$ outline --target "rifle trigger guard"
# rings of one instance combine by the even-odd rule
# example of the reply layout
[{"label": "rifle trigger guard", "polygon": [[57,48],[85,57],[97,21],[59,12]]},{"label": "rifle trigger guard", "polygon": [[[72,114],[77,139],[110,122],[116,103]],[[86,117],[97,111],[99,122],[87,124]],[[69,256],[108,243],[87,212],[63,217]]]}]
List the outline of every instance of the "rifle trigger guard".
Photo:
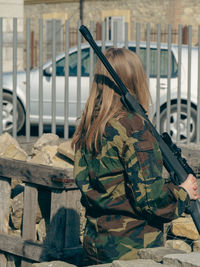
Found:
[{"label": "rifle trigger guard", "polygon": [[170,171],[170,177],[174,184],[179,185],[177,178],[174,171]]}]

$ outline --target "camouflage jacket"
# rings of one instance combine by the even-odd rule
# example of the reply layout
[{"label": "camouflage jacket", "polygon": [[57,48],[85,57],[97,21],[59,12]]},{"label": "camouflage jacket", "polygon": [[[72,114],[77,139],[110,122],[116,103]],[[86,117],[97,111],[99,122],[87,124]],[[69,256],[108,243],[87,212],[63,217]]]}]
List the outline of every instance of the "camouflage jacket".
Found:
[{"label": "camouflage jacket", "polygon": [[77,185],[81,191],[82,195],[82,204],[86,209],[86,216],[87,220],[85,229],[83,245],[90,264],[98,264],[111,262],[116,259],[126,260],[130,259],[137,258],[137,250],[144,247],[153,247],[162,245],[162,224],[176,218],[182,214],[189,203],[189,197],[185,190],[165,180],[162,176],[162,156],[158,144],[147,125],[138,115],[129,114],[119,120],[111,119],[107,125],[103,139],[101,152],[95,155],[87,151],[83,148],[76,151],[75,158],[74,174]]}]

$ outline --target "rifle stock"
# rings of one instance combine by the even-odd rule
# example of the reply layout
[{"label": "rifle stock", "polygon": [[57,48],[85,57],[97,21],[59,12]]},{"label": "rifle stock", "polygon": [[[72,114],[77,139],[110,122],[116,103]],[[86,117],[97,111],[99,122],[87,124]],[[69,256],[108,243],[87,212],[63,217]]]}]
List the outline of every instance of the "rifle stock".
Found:
[{"label": "rifle stock", "polygon": [[[144,118],[148,123],[156,139],[159,144],[160,149],[162,153],[164,165],[167,170],[170,174],[174,183],[179,184],[183,183],[186,179],[189,173],[191,173],[195,176],[195,174],[184,158],[181,157],[180,149],[175,146],[171,140],[170,136],[165,132],[162,137],[157,131],[147,116],[145,111],[141,105],[137,101],[129,92],[113,68],[99,48],[95,42],[92,36],[86,26],[82,25],[79,30],[83,36],[88,42],[91,46],[110,74],[118,86],[121,92],[120,94],[122,101],[130,110],[134,110]],[[197,200],[191,200],[189,212],[200,235],[200,202]]]}]

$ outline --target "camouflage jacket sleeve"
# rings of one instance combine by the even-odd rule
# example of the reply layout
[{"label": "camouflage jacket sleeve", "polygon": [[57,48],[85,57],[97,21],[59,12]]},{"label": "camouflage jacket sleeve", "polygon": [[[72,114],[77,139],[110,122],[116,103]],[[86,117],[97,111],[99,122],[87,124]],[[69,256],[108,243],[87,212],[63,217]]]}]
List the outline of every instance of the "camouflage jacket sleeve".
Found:
[{"label": "camouflage jacket sleeve", "polygon": [[[189,196],[184,189],[166,181],[162,176],[162,169],[163,165],[161,152],[156,140],[145,122],[138,116],[129,114],[127,118],[122,119],[118,122],[113,120],[112,123],[113,127],[120,129],[120,136],[124,136],[121,138],[115,138],[115,141],[119,149],[120,156],[124,164],[127,176],[126,178],[129,196],[133,206],[139,214],[148,218],[154,219],[155,216],[166,221],[174,219],[181,215],[189,204]],[[121,126],[117,125],[121,123]]]}]

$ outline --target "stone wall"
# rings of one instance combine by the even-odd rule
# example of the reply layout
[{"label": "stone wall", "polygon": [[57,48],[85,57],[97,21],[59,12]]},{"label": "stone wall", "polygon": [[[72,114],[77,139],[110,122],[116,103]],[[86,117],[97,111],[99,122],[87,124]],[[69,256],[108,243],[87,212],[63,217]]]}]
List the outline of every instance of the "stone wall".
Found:
[{"label": "stone wall", "polygon": [[22,69],[23,65],[23,30],[24,4],[24,0],[11,0],[3,1],[5,0],[0,0],[0,17],[3,18],[3,25],[2,29],[3,33],[3,40],[4,44],[3,51],[3,71],[11,71],[13,66],[12,59],[13,61],[13,17],[17,18],[18,22],[17,24],[18,40],[18,47],[17,51],[18,55],[18,60],[17,64],[19,69]]},{"label": "stone wall", "polygon": [[[93,0],[83,0],[83,23],[89,26],[90,21],[98,22],[102,22],[106,16],[125,16],[125,19],[130,25],[136,22],[143,24],[149,23],[154,24],[160,23],[164,25],[172,24],[173,28],[177,28],[179,24],[186,25],[192,25],[197,31],[197,27],[200,23],[200,1],[196,0],[122,0],[108,0],[110,1],[102,0],[95,1]],[[25,4],[24,11],[25,17],[34,18],[34,19],[45,18],[46,15],[52,15],[52,18],[66,19],[66,18],[70,20],[72,27],[76,27],[80,16],[80,8],[79,1],[69,1],[66,3],[52,3],[46,4],[41,2],[41,4]]]},{"label": "stone wall", "polygon": [[[89,24],[89,20],[93,20],[97,22],[102,21],[104,12],[109,10],[110,16],[117,10],[123,15],[124,10],[131,10],[131,22],[148,23],[154,23],[171,24],[175,26],[179,24],[185,24],[198,25],[200,22],[200,2],[197,0],[130,0],[101,0],[94,1],[88,0],[83,0],[83,19],[84,23]],[[45,14],[50,13],[63,13],[67,14],[69,19],[75,24],[78,19],[79,19],[80,11],[79,1],[69,1],[66,3],[52,3],[46,4],[41,2],[41,4],[26,4],[25,0],[25,17],[41,17]]]},{"label": "stone wall", "polygon": [[[82,23],[89,27],[92,20],[94,23],[94,38],[96,35],[96,39],[101,39],[102,34],[101,27],[102,23],[106,18],[113,17],[120,17],[123,21],[128,23],[128,36],[129,40],[136,40],[136,23],[140,23],[140,39],[144,41],[146,40],[146,31],[147,23],[150,23],[151,27],[151,41],[157,41],[157,24],[161,24],[161,42],[168,42],[168,25],[172,24],[172,43],[178,43],[178,25],[182,23],[183,29],[187,25],[192,25],[193,35],[192,42],[195,46],[198,42],[198,26],[200,23],[200,2],[197,0],[141,0],[96,0],[83,0],[82,17]],[[70,25],[70,33],[69,42],[71,47],[77,44],[77,30],[80,17],[80,1],[64,1],[64,2],[56,0],[47,1],[41,0],[40,3],[33,2],[32,4],[25,2],[24,11],[24,18],[31,18],[31,31],[33,32],[32,57],[35,60],[32,65],[37,67],[38,63],[39,23],[39,19],[43,19],[43,37],[44,51],[47,51],[46,46],[48,42],[48,37],[47,20],[56,19],[61,20],[61,25],[59,26],[59,30],[63,36],[59,41],[62,47],[59,52],[64,51],[65,35],[65,21],[69,19]],[[187,27],[186,29],[183,40],[187,43]],[[45,62],[49,58],[48,55],[44,59]],[[122,38],[122,34],[120,32],[119,37]]]},{"label": "stone wall", "polygon": [[[127,261],[119,260],[114,261],[112,262],[113,263],[88,266],[89,267],[145,267],[199,267],[200,265],[200,253],[185,253],[185,252],[178,249],[172,249],[161,247],[157,248],[141,249],[138,254],[140,259]],[[50,262],[36,263],[31,266],[35,267],[75,267],[75,265],[60,261],[54,261]]]},{"label": "stone wall", "polygon": [[24,0],[0,0],[0,17],[15,17],[22,18],[24,14]]},{"label": "stone wall", "polygon": [[[165,225],[164,237],[165,237],[164,247],[139,250],[139,260],[125,261],[115,261],[112,263],[99,266],[106,267],[131,267],[139,266],[143,267],[150,266],[154,267],[157,266],[174,266],[195,267],[200,266],[200,237],[190,216],[185,214],[181,217]],[[44,134],[32,144],[19,142],[12,137],[7,133],[2,134],[0,137],[0,156],[4,158],[10,158],[41,164],[63,168],[72,168],[74,153],[70,145],[72,140],[63,140],[54,134]],[[12,196],[10,206],[9,234],[21,235],[21,229],[23,209],[23,192],[24,186],[19,179],[12,181]],[[45,239],[46,235],[45,219],[42,215],[41,210],[44,210],[47,206],[46,200],[47,199],[46,195],[42,195],[41,198],[43,206],[38,205],[37,209],[36,224],[36,239],[41,242]],[[200,164],[199,153],[200,145],[182,145],[182,153],[184,157],[188,159],[188,163],[194,168],[199,168]],[[47,266],[58,267],[68,267],[76,266],[64,262],[56,261],[53,262],[33,264],[33,267],[43,267]],[[6,265],[9,267],[19,267],[16,262],[16,257],[0,254],[0,262],[4,260],[10,261],[13,265]],[[80,209],[80,232],[82,233],[85,224],[84,215],[84,210]],[[82,234],[80,237],[80,242],[82,242]]]}]

